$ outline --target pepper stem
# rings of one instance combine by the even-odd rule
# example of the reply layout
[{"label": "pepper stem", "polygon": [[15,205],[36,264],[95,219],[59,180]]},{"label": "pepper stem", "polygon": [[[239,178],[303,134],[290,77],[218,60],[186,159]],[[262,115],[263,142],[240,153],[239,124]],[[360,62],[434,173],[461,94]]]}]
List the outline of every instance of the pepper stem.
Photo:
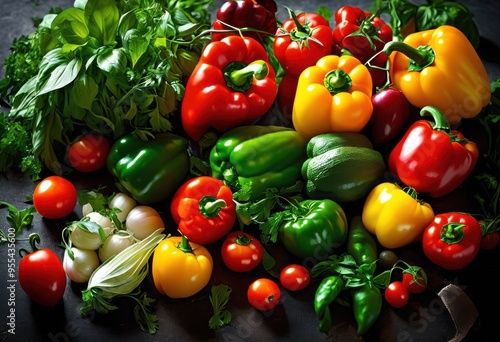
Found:
[{"label": "pepper stem", "polygon": [[447,119],[443,113],[436,107],[432,106],[424,106],[420,111],[420,115],[423,116],[430,115],[432,116],[434,120],[434,124],[432,126],[434,130],[444,131],[442,132],[450,133],[451,129],[451,127]]},{"label": "pepper stem", "polygon": [[218,215],[221,209],[227,207],[227,205],[226,201],[222,199],[218,199],[212,196],[205,196],[200,199],[199,204],[200,213],[206,217],[210,218],[214,217]]},{"label": "pepper stem", "polygon": [[333,95],[341,92],[345,92],[349,90],[352,85],[352,81],[349,75],[344,71],[340,69],[335,69],[330,71],[325,75],[324,80],[324,85],[329,91]]},{"label": "pepper stem", "polygon": [[249,89],[253,82],[253,78],[260,80],[265,78],[269,74],[269,70],[267,64],[264,60],[257,60],[247,64],[240,62],[231,62],[224,70],[224,76],[228,87],[234,90],[244,92]]},{"label": "pepper stem", "polygon": [[182,239],[178,246],[176,247],[185,253],[189,253],[194,254],[194,251],[189,242],[188,238],[183,234],[182,235]]},{"label": "pepper stem", "polygon": [[463,228],[467,226],[466,225],[461,223],[451,222],[442,226],[440,233],[440,237],[442,241],[448,244],[454,244],[458,243],[463,239],[464,235]]},{"label": "pepper stem", "polygon": [[388,56],[395,51],[400,52],[407,56],[410,59],[408,67],[408,71],[422,71],[426,67],[432,64],[435,58],[435,54],[431,47],[428,45],[419,46],[418,48],[414,48],[406,43],[398,41],[391,41],[386,43],[382,51]]}]

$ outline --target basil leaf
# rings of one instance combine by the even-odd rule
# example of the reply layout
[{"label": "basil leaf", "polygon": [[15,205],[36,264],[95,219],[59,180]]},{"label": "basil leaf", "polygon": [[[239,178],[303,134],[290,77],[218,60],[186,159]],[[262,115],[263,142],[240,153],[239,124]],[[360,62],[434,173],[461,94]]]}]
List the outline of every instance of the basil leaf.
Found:
[{"label": "basil leaf", "polygon": [[89,28],[90,35],[94,37],[103,45],[111,45],[115,40],[119,19],[119,12],[115,0],[88,0],[85,6],[85,18]]}]

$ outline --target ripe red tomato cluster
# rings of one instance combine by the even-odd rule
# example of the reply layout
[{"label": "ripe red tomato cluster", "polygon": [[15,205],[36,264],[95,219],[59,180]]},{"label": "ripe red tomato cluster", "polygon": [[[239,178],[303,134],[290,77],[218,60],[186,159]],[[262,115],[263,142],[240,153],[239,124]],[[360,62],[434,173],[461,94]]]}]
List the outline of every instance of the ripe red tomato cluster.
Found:
[{"label": "ripe red tomato cluster", "polygon": [[[270,310],[280,303],[281,291],[279,285],[273,280],[266,278],[260,278],[251,283],[247,291],[247,297],[249,302],[255,309],[263,311]],[[279,276],[280,283],[283,288],[292,291],[298,291],[307,287],[310,282],[310,274],[307,268],[298,264],[289,264],[282,269]]]},{"label": "ripe red tomato cluster", "polygon": [[403,272],[402,279],[390,283],[385,290],[384,295],[387,303],[392,306],[398,308],[404,307],[409,301],[410,294],[417,294],[421,293],[425,291],[427,287],[427,282],[426,277],[423,277],[420,271],[416,273],[412,272]]}]

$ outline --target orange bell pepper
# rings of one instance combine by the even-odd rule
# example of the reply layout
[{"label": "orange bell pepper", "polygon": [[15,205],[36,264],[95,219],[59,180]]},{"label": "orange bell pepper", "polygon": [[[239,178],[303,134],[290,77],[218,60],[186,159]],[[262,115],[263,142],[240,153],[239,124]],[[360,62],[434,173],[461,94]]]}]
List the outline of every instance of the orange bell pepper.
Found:
[{"label": "orange bell pepper", "polygon": [[464,118],[471,118],[475,116],[489,103],[491,96],[491,89],[488,74],[478,54],[465,35],[455,27],[444,25],[435,29],[412,33],[405,38],[403,42],[388,42],[383,51],[389,55],[390,67],[390,77],[395,87],[401,90],[412,105],[421,108],[429,105],[437,107],[446,117],[450,125],[456,125]]},{"label": "orange bell pepper", "polygon": [[337,132],[360,132],[370,120],[373,109],[371,100],[372,92],[372,79],[368,70],[357,58],[347,55],[342,56],[332,55],[327,55],[318,60],[317,64],[304,69],[299,78],[293,107],[292,118],[294,129],[305,138],[309,139],[319,134]]}]

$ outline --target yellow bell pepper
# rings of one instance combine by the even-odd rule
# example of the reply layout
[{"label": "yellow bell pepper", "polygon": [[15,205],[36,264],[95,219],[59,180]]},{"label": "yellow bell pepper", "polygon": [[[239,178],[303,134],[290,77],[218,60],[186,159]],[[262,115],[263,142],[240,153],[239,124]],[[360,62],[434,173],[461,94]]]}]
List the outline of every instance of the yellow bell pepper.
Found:
[{"label": "yellow bell pepper", "polygon": [[491,88],[489,78],[485,67],[476,51],[464,34],[455,27],[444,25],[435,29],[412,33],[405,38],[403,42],[390,42],[386,44],[383,51],[389,55],[390,69],[390,78],[396,88],[400,89],[412,105],[421,108],[429,105],[437,107],[446,117],[451,125],[456,125],[464,118],[471,118],[475,116],[489,103],[491,96]]},{"label": "yellow bell pepper", "polygon": [[152,274],[155,286],[159,292],[173,298],[187,298],[197,293],[207,285],[211,277],[213,268],[213,260],[211,255],[205,247],[195,243],[189,242],[185,236],[171,236],[163,240],[156,248],[153,255],[152,266]]},{"label": "yellow bell pepper", "polygon": [[375,234],[377,239],[381,245],[388,249],[399,248],[421,239],[423,233],[425,229],[433,220],[435,215],[431,206],[427,203],[417,199],[417,194],[413,188],[408,187],[403,189],[399,185],[389,182],[383,182],[373,188],[366,198],[362,212],[362,221],[366,228],[370,233]]},{"label": "yellow bell pepper", "polygon": [[316,64],[305,69],[301,74],[299,78],[293,106],[292,117],[294,129],[306,139],[323,133],[342,132],[360,132],[370,120],[373,110],[371,99],[372,93],[372,78],[367,68],[357,58],[347,55],[343,56],[329,55],[320,59]]}]

